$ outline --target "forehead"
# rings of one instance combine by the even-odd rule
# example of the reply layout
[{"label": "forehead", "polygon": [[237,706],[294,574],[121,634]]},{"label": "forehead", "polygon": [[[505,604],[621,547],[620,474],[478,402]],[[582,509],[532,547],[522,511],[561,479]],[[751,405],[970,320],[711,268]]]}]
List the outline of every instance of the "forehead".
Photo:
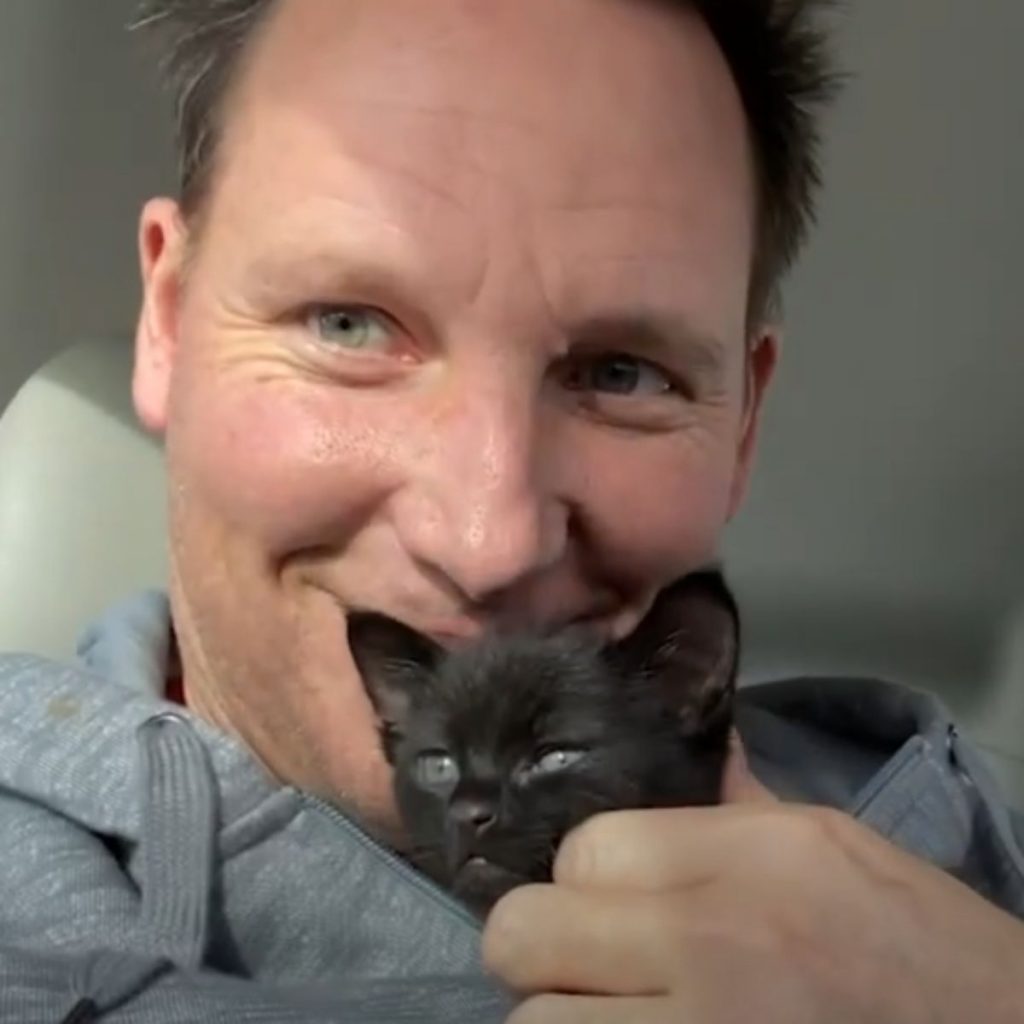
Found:
[{"label": "forehead", "polygon": [[[746,154],[742,112],[728,68],[702,20],[681,0],[489,0],[485,3],[458,0],[282,0],[254,51],[237,100],[253,102],[262,117],[274,106],[287,115],[312,118],[330,133],[344,135],[348,144],[384,145],[397,165],[414,174],[425,153],[499,173],[527,188],[531,184],[521,172],[535,169],[542,154],[568,179],[556,183],[547,176],[531,181],[534,188],[564,200],[579,199],[572,187],[590,179],[598,156],[606,186],[627,182],[632,167],[651,175],[667,158],[695,164],[710,160],[718,173]],[[518,153],[505,143],[519,141]]]},{"label": "forehead", "polygon": [[636,0],[357,0],[281,0],[259,39],[229,105],[214,201],[238,229],[273,240],[336,235],[347,222],[401,236],[445,240],[445,267],[470,273],[489,234],[530,235],[539,249],[557,249],[562,264],[580,257],[616,263],[615,273],[641,254],[694,264],[691,275],[735,274],[736,259],[747,260],[754,232],[752,168],[742,108],[726,64],[701,20],[682,4]]}]

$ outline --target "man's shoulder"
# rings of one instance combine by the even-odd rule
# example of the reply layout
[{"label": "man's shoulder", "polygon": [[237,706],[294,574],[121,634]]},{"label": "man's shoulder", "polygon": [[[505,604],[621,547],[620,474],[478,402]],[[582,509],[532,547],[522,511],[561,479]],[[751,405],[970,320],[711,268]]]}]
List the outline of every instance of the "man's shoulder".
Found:
[{"label": "man's shoulder", "polygon": [[112,795],[111,788],[122,785],[134,772],[135,751],[132,735],[136,726],[157,710],[159,702],[113,683],[80,664],[68,663],[32,654],[0,653],[0,787],[4,793],[48,808],[73,819],[100,817],[90,825],[101,824],[103,804]]},{"label": "man's shoulder", "polygon": [[40,655],[27,652],[14,650],[15,651],[0,651],[0,682],[6,683],[9,679],[30,677],[34,678],[45,677],[59,671],[70,669],[78,671],[79,667]]},{"label": "man's shoulder", "polygon": [[952,721],[947,710],[935,696],[900,684],[871,678],[807,676],[741,687],[736,698],[736,721],[755,772],[781,796],[849,809],[900,752],[917,743],[945,748],[945,740]]},{"label": "man's shoulder", "polygon": [[51,743],[72,735],[71,730],[90,704],[101,705],[113,699],[105,682],[83,666],[29,653],[0,653],[0,766],[10,757],[10,745],[15,742],[31,746],[36,736]]},{"label": "man's shoulder", "polygon": [[36,734],[47,734],[51,743],[59,737],[73,739],[77,736],[76,729],[83,727],[90,719],[108,718],[111,708],[124,709],[134,703],[151,706],[156,702],[145,694],[131,690],[102,676],[85,665],[28,653],[0,653],[0,735],[16,736],[27,742]]},{"label": "man's shoulder", "polygon": [[101,712],[110,705],[153,704],[163,699],[166,669],[172,634],[168,597],[163,591],[149,590],[130,595],[106,608],[94,620],[84,625],[77,641],[76,656],[67,660],[25,652],[0,652],[0,731],[12,716],[37,720],[41,709],[47,713],[44,721],[72,725],[84,713]]},{"label": "man's shoulder", "polygon": [[0,651],[0,686],[4,687],[21,685],[42,686],[55,683],[61,679],[68,679],[88,674],[87,668],[79,663],[63,661],[50,657],[23,651]]},{"label": "man's shoulder", "polygon": [[853,678],[800,678],[742,688],[737,699],[737,723],[754,773],[783,799],[831,806],[847,812],[902,848],[955,874],[985,896],[1019,916],[1024,916],[1024,824],[1010,807],[984,758],[957,726],[941,701],[932,694],[880,680]]}]

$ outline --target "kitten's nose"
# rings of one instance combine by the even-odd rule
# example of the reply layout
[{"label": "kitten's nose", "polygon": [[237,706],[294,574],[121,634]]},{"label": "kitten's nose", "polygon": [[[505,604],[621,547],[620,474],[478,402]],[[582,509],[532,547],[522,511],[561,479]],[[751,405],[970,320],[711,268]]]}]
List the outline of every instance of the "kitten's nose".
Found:
[{"label": "kitten's nose", "polygon": [[493,825],[496,819],[496,806],[492,801],[477,797],[464,796],[454,798],[450,806],[450,814],[452,821],[463,828],[472,829],[478,836],[484,832]]}]

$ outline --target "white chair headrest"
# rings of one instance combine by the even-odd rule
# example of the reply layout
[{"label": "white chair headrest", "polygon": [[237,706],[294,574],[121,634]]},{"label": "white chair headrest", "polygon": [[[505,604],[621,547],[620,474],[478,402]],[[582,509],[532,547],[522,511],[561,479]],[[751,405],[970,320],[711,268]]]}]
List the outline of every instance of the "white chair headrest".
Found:
[{"label": "white chair headrest", "polygon": [[166,584],[166,527],[164,471],[161,447],[141,430],[132,411],[130,388],[132,349],[125,341],[86,342],[64,352],[40,370],[21,389],[0,417],[0,651],[26,651],[63,659],[72,656],[80,630],[114,601],[138,589]]}]

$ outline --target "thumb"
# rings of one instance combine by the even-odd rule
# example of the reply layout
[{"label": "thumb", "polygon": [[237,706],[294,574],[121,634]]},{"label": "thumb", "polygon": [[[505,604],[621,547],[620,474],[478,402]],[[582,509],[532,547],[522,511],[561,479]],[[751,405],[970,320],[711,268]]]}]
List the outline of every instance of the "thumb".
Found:
[{"label": "thumb", "polygon": [[750,769],[745,750],[738,732],[733,728],[730,733],[729,750],[723,775],[722,788],[722,804],[755,803],[778,803],[778,798],[760,782],[756,778]]}]

